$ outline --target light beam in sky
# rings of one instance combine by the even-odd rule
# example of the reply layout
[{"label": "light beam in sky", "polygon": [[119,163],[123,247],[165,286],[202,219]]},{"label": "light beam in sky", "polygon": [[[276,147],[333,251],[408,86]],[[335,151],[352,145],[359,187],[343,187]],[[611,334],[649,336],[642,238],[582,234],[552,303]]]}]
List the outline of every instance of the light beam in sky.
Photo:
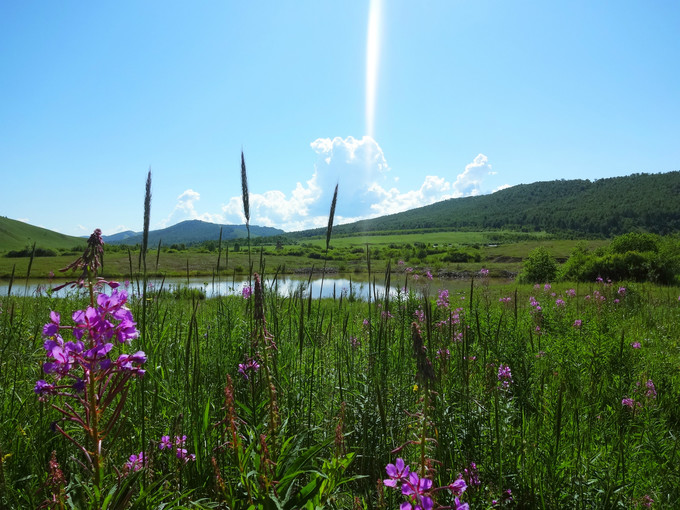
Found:
[{"label": "light beam in sky", "polygon": [[367,40],[366,59],[366,101],[365,105],[366,109],[365,113],[366,117],[366,134],[374,138],[375,103],[377,84],[377,79],[379,55],[381,0],[370,0],[369,10]]}]

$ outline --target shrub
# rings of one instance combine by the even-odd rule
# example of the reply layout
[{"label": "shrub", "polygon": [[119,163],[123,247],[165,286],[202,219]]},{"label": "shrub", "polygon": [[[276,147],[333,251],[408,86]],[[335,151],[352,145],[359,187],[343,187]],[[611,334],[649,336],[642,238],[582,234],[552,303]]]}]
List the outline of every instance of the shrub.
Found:
[{"label": "shrub", "polygon": [[609,248],[612,253],[643,252],[659,252],[659,236],[654,234],[644,233],[628,233],[616,237],[612,241]]},{"label": "shrub", "polygon": [[524,262],[522,271],[520,275],[520,281],[526,283],[541,283],[553,281],[557,274],[557,263],[554,257],[542,246],[535,249],[529,253],[528,257]]}]

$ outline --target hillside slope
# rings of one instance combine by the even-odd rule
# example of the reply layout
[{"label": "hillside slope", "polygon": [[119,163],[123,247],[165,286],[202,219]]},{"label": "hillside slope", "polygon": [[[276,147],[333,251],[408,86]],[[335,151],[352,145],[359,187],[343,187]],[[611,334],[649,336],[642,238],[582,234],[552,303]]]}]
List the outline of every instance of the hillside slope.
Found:
[{"label": "hillside slope", "polygon": [[[227,240],[247,237],[247,230],[245,225],[223,225],[196,220],[187,220],[166,228],[149,232],[149,246],[157,245],[160,239],[163,245],[199,243],[205,241],[218,240],[222,227],[222,239]],[[104,242],[111,244],[120,244],[133,245],[142,243],[142,233],[125,232],[111,236],[104,236]],[[250,232],[252,237],[270,236],[284,234],[283,230],[270,227],[263,227],[251,225]]]},{"label": "hillside slope", "polygon": [[[452,199],[404,212],[334,227],[333,234],[358,234],[364,232],[431,229],[435,230],[458,229],[474,230],[501,229],[573,233],[608,237],[631,231],[639,230],[662,234],[680,232],[680,171],[659,174],[635,174],[628,176],[594,180],[561,180],[519,185],[487,195]],[[323,228],[294,234],[301,237],[323,234]]]},{"label": "hillside slope", "polygon": [[26,247],[30,247],[35,243],[37,247],[41,248],[60,249],[70,249],[76,247],[85,247],[86,239],[62,234],[46,229],[15,220],[4,217],[0,217],[0,251],[20,250]]}]

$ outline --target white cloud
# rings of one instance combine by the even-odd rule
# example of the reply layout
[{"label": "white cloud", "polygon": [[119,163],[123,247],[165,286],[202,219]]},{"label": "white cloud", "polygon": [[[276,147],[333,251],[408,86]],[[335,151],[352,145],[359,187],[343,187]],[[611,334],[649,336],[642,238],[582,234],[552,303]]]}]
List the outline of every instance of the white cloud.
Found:
[{"label": "white cloud", "polygon": [[510,184],[504,184],[499,186],[492,191],[492,193],[494,193],[498,191],[512,187]]},{"label": "white cloud", "polygon": [[458,174],[455,181],[450,182],[443,177],[427,175],[419,189],[402,192],[395,188],[385,190],[377,186],[372,189],[380,199],[373,204],[371,208],[375,217],[401,212],[418,207],[420,207],[451,198],[459,198],[465,196],[473,196],[481,193],[481,187],[484,176],[493,174],[491,167],[488,163],[488,158],[480,153],[472,162],[467,165],[462,173]]},{"label": "white cloud", "polygon": [[[326,226],[334,187],[338,184],[339,192],[334,223],[339,224],[400,212],[434,203],[446,199],[481,194],[483,179],[494,174],[486,156],[480,153],[459,173],[453,177],[426,175],[418,189],[402,191],[395,186],[402,182],[397,178],[390,179],[388,184],[387,174],[391,171],[381,147],[372,137],[366,136],[360,139],[350,137],[318,138],[309,144],[317,156],[312,175],[306,182],[296,182],[295,188],[287,192],[276,190],[250,194],[250,221],[251,225],[270,226],[289,231],[293,231]],[[177,197],[177,203],[169,216],[161,222],[164,226],[185,219],[198,219],[220,223],[245,223],[241,196],[232,196],[227,203],[222,205],[220,214],[200,213],[196,209],[201,195],[192,189],[188,189]]]},{"label": "white cloud", "polygon": [[177,222],[189,219],[196,219],[208,222],[217,223],[224,223],[224,217],[220,214],[215,214],[206,212],[199,214],[196,210],[195,203],[200,200],[200,193],[191,189],[187,189],[177,197],[177,202],[171,213],[164,219],[159,222],[159,226],[162,228]]}]

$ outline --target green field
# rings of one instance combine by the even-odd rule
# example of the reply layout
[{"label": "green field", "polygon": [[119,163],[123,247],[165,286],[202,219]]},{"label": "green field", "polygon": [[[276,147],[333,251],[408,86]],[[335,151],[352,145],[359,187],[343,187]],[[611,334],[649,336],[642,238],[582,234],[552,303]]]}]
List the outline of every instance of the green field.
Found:
[{"label": "green field", "polygon": [[[121,508],[396,508],[408,498],[385,484],[386,466],[400,458],[435,487],[445,487],[461,475],[468,489],[459,497],[473,508],[642,508],[653,499],[653,508],[677,508],[680,504],[680,474],[677,469],[680,426],[680,288],[643,284],[567,283],[551,286],[490,286],[484,278],[444,297],[434,283],[414,286],[399,298],[375,303],[351,299],[308,300],[304,295],[285,299],[266,290],[262,296],[197,299],[150,289],[146,296],[132,295],[128,304],[142,335],[127,344],[115,344],[110,354],[146,352],[145,375],[121,385],[109,408],[99,414],[100,425],[116,424],[103,436],[100,479],[87,470],[87,455],[55,429],[55,423],[91,453],[85,430],[77,421],[59,421],[67,404],[81,417],[85,400],[74,399],[75,389],[41,399],[33,392],[37,381],[60,382],[40,368],[47,360],[42,332],[52,310],[60,312],[62,326],[72,325],[72,311],[88,306],[87,294],[67,293],[67,297],[2,298],[0,318],[0,437],[0,507],[35,508],[47,499],[68,496],[77,508],[94,507],[107,496]],[[186,455],[196,455],[186,463],[160,449],[163,436],[185,436]],[[455,505],[452,492],[443,489],[425,494],[444,506]],[[61,483],[47,476],[52,451],[64,475]],[[148,462],[141,470],[129,457],[144,451]],[[256,360],[260,370],[245,368],[246,380],[238,369]],[[64,329],[64,341],[74,337]]]},{"label": "green field", "polygon": [[[209,276],[216,273],[220,259],[219,271],[223,274],[248,274],[251,261],[255,270],[259,269],[261,259],[269,272],[295,273],[322,269],[325,261],[328,269],[342,273],[366,273],[368,269],[366,250],[368,246],[373,270],[383,271],[389,262],[395,270],[400,259],[408,265],[433,272],[478,271],[484,266],[495,272],[506,271],[513,273],[520,272],[522,260],[537,246],[544,246],[559,260],[565,260],[579,242],[594,250],[609,243],[605,240],[578,241],[553,239],[543,234],[530,234],[499,232],[442,232],[420,234],[356,236],[341,237],[332,240],[327,262],[325,250],[325,238],[310,239],[296,244],[279,246],[269,245],[253,246],[249,260],[245,241],[224,243],[221,255],[213,242],[210,250],[200,246],[177,251],[161,246],[160,256],[154,246],[147,255],[147,269],[151,274],[170,276],[196,275]],[[15,278],[26,278],[30,263],[30,277],[45,278],[74,259],[70,250],[68,255],[52,257],[20,257],[16,258],[0,257],[0,278],[10,278],[14,271]],[[127,278],[140,272],[139,248],[128,251],[126,247],[105,246],[105,275],[118,278]],[[469,254],[471,259],[462,263],[443,260],[451,250]],[[234,244],[239,244],[239,251],[234,251]]]}]

